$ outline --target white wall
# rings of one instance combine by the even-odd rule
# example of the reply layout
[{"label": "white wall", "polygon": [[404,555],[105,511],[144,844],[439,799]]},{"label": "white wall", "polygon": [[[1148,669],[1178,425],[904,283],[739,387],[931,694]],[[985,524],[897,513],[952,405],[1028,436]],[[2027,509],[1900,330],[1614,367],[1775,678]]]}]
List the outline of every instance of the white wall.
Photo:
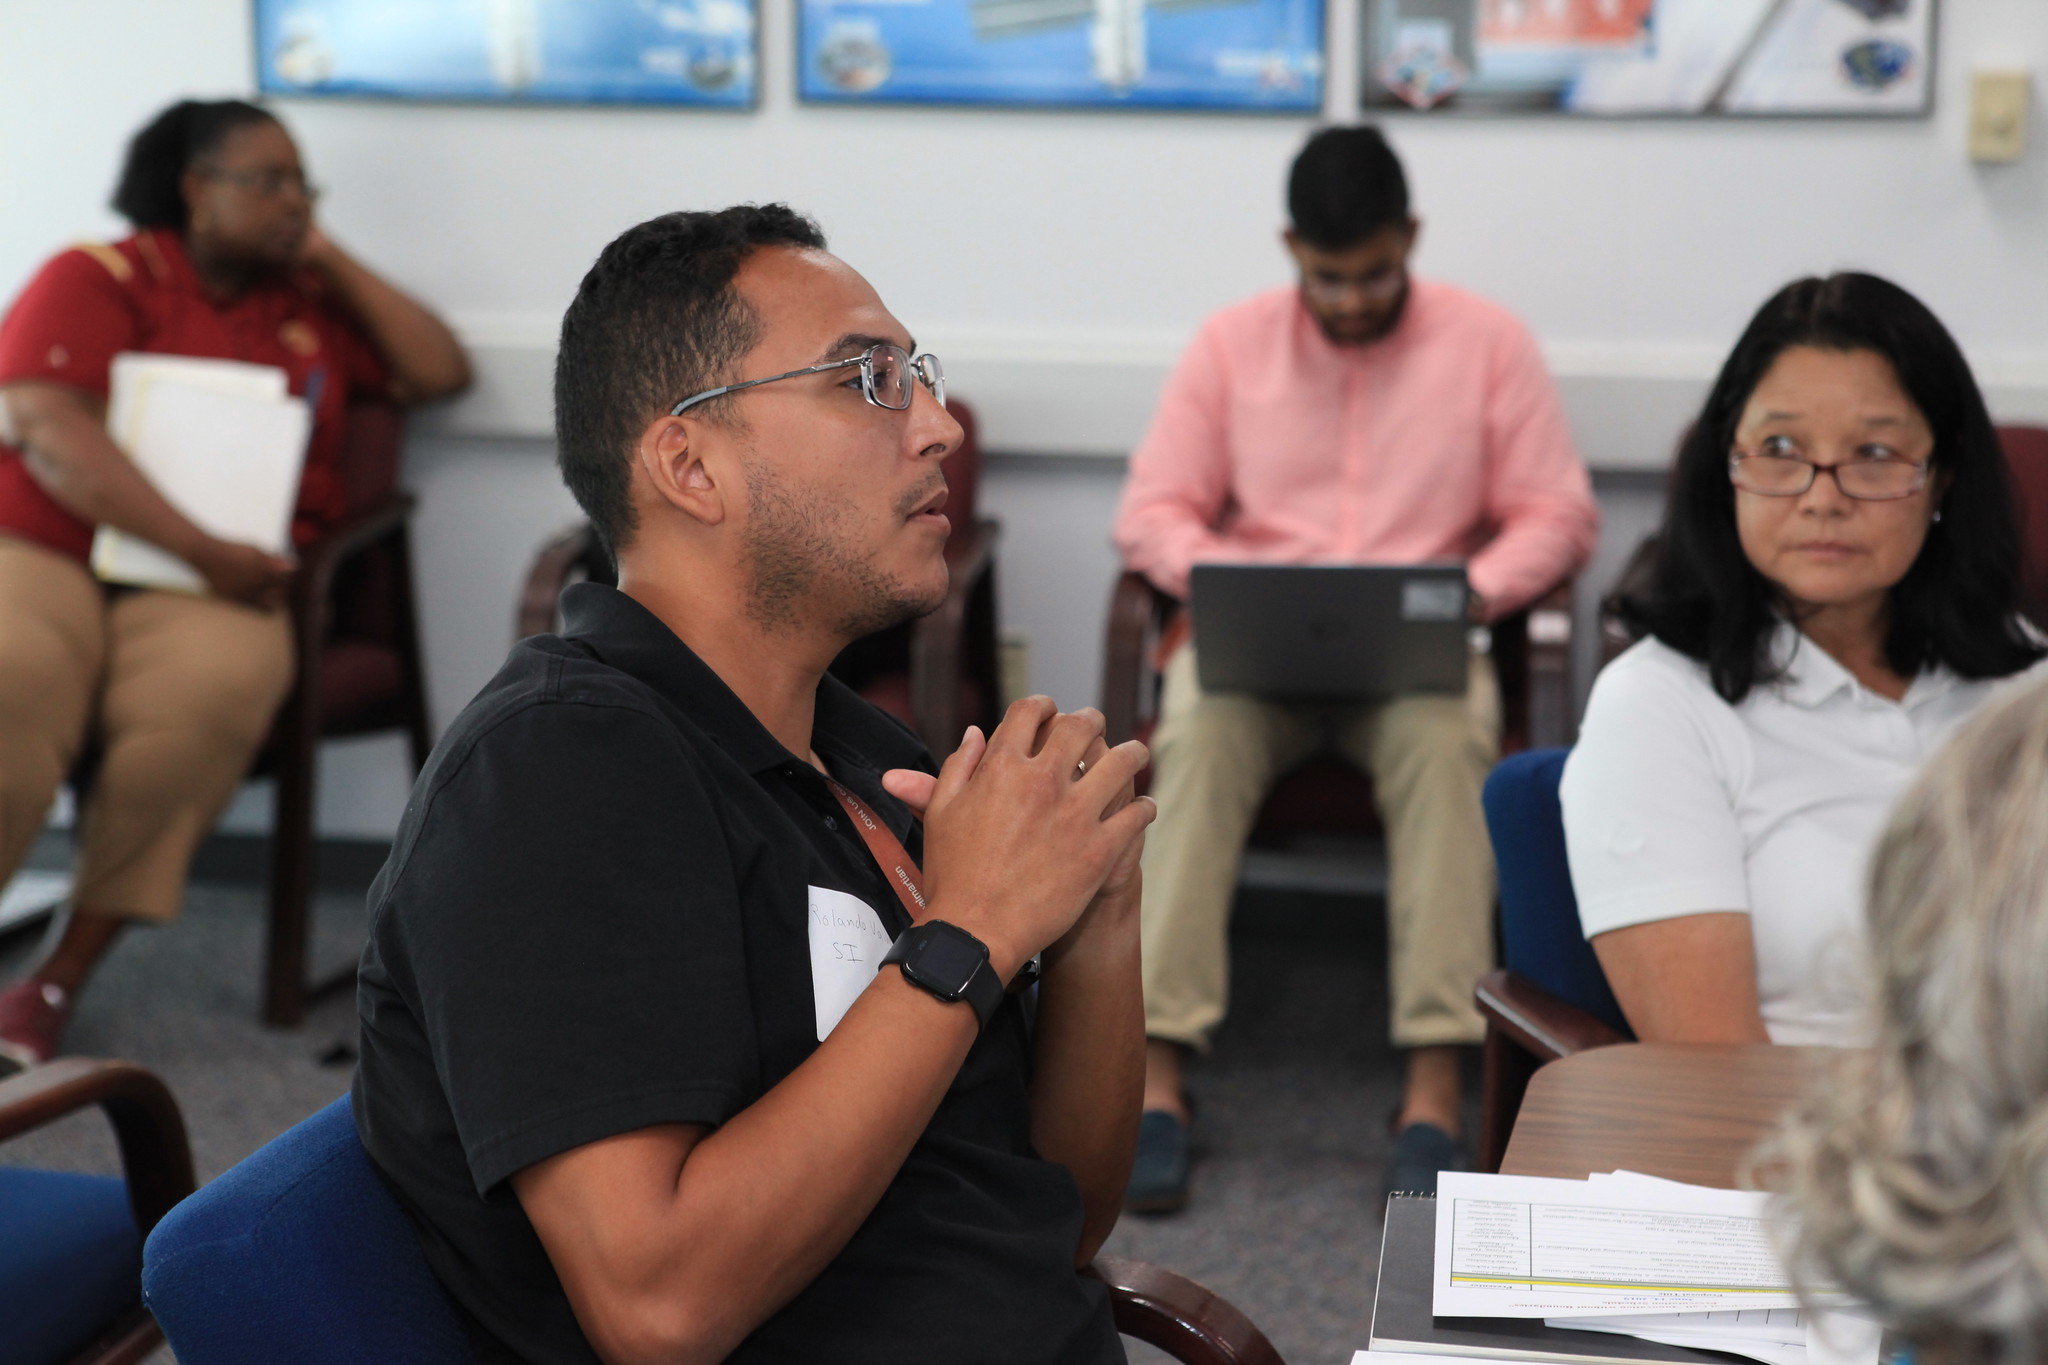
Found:
[{"label": "white wall", "polygon": [[[792,99],[791,0],[763,0],[763,108],[752,114],[288,102],[282,109],[330,196],[323,209],[335,235],[449,314],[477,350],[483,380],[471,397],[418,423],[410,470],[422,497],[422,588],[436,704],[443,719],[487,675],[503,648],[517,571],[539,536],[571,514],[546,468],[547,372],[554,323],[588,261],[613,233],[669,208],[781,197],[814,213],[977,404],[996,452],[1117,456],[1139,433],[1162,371],[1193,324],[1215,305],[1286,278],[1275,243],[1283,168],[1309,123],[1267,116],[798,108]],[[2048,124],[2035,113],[2032,156],[2016,166],[1977,167],[1964,158],[1964,92],[1972,66],[2048,66],[2048,7],[2039,0],[1945,0],[1935,117],[1909,121],[1388,120],[1426,222],[1419,267],[1501,298],[1528,319],[1550,352],[1587,457],[1602,467],[1655,466],[1747,312],[1792,274],[1852,265],[1881,270],[1921,293],[1959,334],[2006,417],[2048,418]],[[102,207],[123,140],[151,111],[177,95],[247,93],[251,64],[247,0],[0,0],[0,291],[9,292],[55,246],[119,228]],[[1034,459],[991,470],[990,506],[1012,523],[1003,569],[1007,621],[1031,633],[1038,681],[1072,704],[1092,699],[1112,464]],[[393,751],[370,748],[330,785],[323,823],[335,830],[387,825],[402,785]],[[1355,99],[1355,3],[1332,0],[1331,113],[1343,118]]]}]

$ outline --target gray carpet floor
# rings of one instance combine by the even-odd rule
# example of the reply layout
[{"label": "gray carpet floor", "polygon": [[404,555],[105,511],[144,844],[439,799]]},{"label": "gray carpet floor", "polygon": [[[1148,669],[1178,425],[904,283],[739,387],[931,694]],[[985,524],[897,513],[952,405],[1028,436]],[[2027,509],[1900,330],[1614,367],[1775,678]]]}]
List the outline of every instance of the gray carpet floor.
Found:
[{"label": "gray carpet floor", "polygon": [[[1189,1080],[1199,1108],[1194,1203],[1179,1216],[1123,1219],[1107,1250],[1168,1266],[1225,1296],[1258,1323],[1291,1365],[1343,1365],[1365,1341],[1377,1252],[1380,1192],[1389,1114],[1398,1094],[1398,1059],[1387,1047],[1382,915],[1373,901],[1302,893],[1245,892],[1233,930],[1232,1013],[1211,1055],[1193,1064]],[[120,943],[83,1001],[68,1042],[74,1054],[130,1057],[163,1075],[184,1108],[201,1180],[209,1179],[348,1088],[349,1062],[333,1054],[354,1035],[353,1002],[344,995],[319,1004],[301,1031],[267,1030],[256,1021],[261,895],[254,886],[196,882],[178,925],[133,933]],[[118,1169],[113,1145],[97,1115],[86,1114],[0,1147],[0,1162],[97,1171]],[[318,956],[325,962],[345,961],[361,942],[361,894],[328,890],[319,905]],[[35,946],[19,939],[0,950],[0,980],[11,976]],[[1165,1358],[1134,1347],[1134,1362]],[[150,1365],[172,1365],[166,1350]]]}]

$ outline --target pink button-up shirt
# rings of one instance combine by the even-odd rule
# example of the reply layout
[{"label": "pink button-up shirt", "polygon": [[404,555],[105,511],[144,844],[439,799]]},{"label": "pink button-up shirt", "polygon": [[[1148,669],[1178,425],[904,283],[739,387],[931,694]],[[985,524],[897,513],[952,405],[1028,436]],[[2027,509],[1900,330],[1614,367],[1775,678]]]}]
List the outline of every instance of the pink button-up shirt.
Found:
[{"label": "pink button-up shirt", "polygon": [[1127,563],[1169,593],[1186,598],[1191,565],[1200,561],[1280,563],[1410,563],[1443,558],[1466,559],[1471,584],[1494,617],[1526,605],[1584,566],[1595,545],[1599,516],[1585,468],[1575,453],[1554,385],[1527,330],[1505,309],[1457,288],[1417,280],[1396,331],[1369,346],[1339,347],[1328,341],[1292,287],[1271,290],[1226,309],[1206,321],[1166,384],[1150,430],[1133,454],[1113,536]]}]

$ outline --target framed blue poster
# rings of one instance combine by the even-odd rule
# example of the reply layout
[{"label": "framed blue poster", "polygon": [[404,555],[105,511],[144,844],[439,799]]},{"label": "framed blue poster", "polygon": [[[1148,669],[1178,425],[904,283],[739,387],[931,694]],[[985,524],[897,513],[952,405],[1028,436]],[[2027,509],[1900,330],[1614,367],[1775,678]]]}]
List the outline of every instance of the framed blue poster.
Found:
[{"label": "framed blue poster", "polygon": [[1318,113],[1322,106],[1324,71],[1324,0],[799,0],[799,96],[806,101],[831,104],[906,103],[1165,108]]},{"label": "framed blue poster", "polygon": [[1599,116],[1918,116],[1928,114],[1932,101],[1937,0],[1542,0],[1364,0],[1362,81],[1364,105],[1478,113],[1554,112]]},{"label": "framed blue poster", "polygon": [[750,108],[756,103],[757,67],[757,0],[254,0],[259,88],[265,95],[366,96],[416,100],[571,103],[624,103]]}]

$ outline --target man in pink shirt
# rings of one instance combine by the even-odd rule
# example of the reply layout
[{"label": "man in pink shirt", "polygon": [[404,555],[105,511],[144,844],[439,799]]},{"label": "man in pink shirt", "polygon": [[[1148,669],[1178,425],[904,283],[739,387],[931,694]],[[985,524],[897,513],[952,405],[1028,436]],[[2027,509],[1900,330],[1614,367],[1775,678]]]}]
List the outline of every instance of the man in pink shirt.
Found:
[{"label": "man in pink shirt", "polygon": [[[1298,285],[1262,293],[1209,318],[1168,380],[1150,430],[1134,453],[1113,536],[1128,565],[1183,599],[1194,562],[1379,563],[1465,559],[1477,616],[1488,621],[1524,607],[1579,570],[1594,547],[1599,515],[1552,382],[1529,332],[1503,308],[1451,286],[1410,278],[1406,266],[1418,232],[1399,161],[1374,127],[1329,128],[1313,136],[1291,168],[1285,243],[1300,271]],[[1205,1048],[1226,1007],[1228,916],[1244,842],[1274,780],[1319,749],[1333,746],[1369,772],[1388,835],[1392,1041],[1410,1052],[1389,1187],[1434,1189],[1436,1171],[1462,1166],[1459,1050],[1484,1034],[1471,991],[1492,960],[1493,876],[1479,790],[1498,752],[1498,699],[1491,663],[1475,655],[1465,696],[1412,694],[1354,706],[1284,704],[1200,690],[1191,640],[1168,658],[1154,754],[1159,815],[1144,856],[1143,952],[1148,1044],[1146,1111],[1128,1202],[1135,1211],[1171,1211],[1187,1199],[1187,1105],[1180,1072],[1186,1050]]]}]

